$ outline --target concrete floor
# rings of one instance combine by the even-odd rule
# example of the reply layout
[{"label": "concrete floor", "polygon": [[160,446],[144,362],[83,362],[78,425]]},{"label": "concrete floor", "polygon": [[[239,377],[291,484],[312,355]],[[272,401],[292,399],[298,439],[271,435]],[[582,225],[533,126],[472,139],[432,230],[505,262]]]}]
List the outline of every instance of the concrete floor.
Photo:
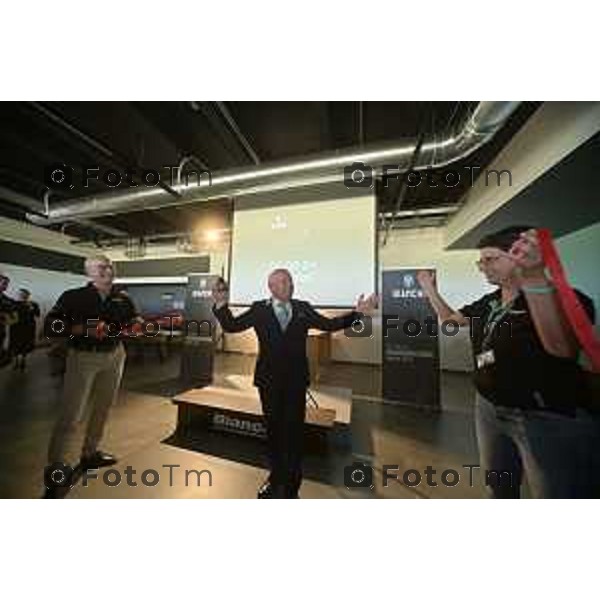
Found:
[{"label": "concrete floor", "polygon": [[[321,384],[352,388],[354,398],[350,448],[331,447],[326,453],[308,453],[305,464],[305,478],[301,491],[302,498],[479,498],[485,495],[477,471],[471,486],[468,471],[461,465],[478,463],[472,410],[474,393],[468,374],[442,373],[442,411],[437,413],[382,403],[380,397],[380,371],[375,367],[334,363],[322,371]],[[108,485],[101,477],[85,486],[80,481],[69,493],[68,498],[253,498],[266,473],[262,441],[227,434],[209,433],[201,443],[187,444],[173,438],[176,421],[176,410],[169,397],[177,391],[178,358],[174,355],[161,364],[155,359],[129,361],[119,399],[111,413],[102,448],[118,455],[122,482],[117,486]],[[28,371],[23,374],[5,367],[0,374],[0,498],[37,498],[43,493],[43,472],[49,435],[60,401],[61,377],[52,374],[46,350],[38,349],[30,358]],[[231,374],[250,375],[255,357],[236,354],[218,354],[216,361],[216,377]],[[348,490],[344,484],[344,468],[357,460],[373,467],[373,488]],[[417,469],[423,477],[420,485],[412,487],[401,483],[402,473],[410,469]],[[382,465],[399,465],[399,478],[384,486],[382,480]],[[441,475],[445,469],[455,469],[460,475],[459,484],[451,487],[442,483]],[[142,471],[155,469],[161,477],[157,485],[143,485]],[[427,486],[425,470],[428,465],[435,469],[437,486]],[[131,476],[138,486],[127,486],[124,470],[129,466],[137,472]],[[207,471],[199,477],[191,472],[186,485],[185,470]]]}]

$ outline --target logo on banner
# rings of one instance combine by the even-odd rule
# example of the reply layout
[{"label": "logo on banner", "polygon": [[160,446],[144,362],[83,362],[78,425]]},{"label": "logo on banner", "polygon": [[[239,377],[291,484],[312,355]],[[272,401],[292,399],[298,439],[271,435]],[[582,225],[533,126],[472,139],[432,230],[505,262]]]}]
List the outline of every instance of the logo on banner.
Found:
[{"label": "logo on banner", "polygon": [[395,299],[410,298],[423,298],[424,294],[422,290],[418,288],[415,276],[411,274],[406,274],[402,276],[401,284],[402,282],[402,288],[395,288],[391,290],[391,297]]}]

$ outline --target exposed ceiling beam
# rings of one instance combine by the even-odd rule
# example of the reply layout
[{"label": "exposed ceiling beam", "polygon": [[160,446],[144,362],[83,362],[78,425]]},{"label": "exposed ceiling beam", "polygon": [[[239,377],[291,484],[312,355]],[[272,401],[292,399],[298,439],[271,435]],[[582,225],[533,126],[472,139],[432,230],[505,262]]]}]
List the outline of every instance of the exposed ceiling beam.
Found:
[{"label": "exposed ceiling beam", "polygon": [[[93,148],[105,157],[111,160],[115,164],[127,168],[131,166],[131,160],[117,152],[112,150],[103,144],[99,142],[86,133],[74,126],[50,109],[38,102],[29,102],[36,110],[58,126],[83,142],[88,146]],[[160,180],[158,184],[164,191],[177,198],[181,195],[167,184]],[[135,167],[145,171],[145,168],[135,160]]]},{"label": "exposed ceiling beam", "polygon": [[235,135],[240,144],[256,165],[260,164],[260,159],[239,127],[224,102],[217,101],[216,104],[223,117],[224,118]]}]

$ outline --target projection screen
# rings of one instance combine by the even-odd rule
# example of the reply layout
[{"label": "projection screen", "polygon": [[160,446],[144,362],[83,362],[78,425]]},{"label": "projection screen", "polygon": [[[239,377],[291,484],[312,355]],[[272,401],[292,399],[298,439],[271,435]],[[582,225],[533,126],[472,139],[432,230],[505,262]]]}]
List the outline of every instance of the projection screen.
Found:
[{"label": "projection screen", "polygon": [[234,212],[230,280],[231,291],[230,300],[232,304],[248,305],[255,300],[269,297],[266,281],[269,272],[279,266],[289,269],[295,281],[295,297],[306,300],[323,307],[351,307],[359,293],[375,292],[376,262],[376,210],[374,193],[370,189],[368,195],[262,207],[237,206]]}]

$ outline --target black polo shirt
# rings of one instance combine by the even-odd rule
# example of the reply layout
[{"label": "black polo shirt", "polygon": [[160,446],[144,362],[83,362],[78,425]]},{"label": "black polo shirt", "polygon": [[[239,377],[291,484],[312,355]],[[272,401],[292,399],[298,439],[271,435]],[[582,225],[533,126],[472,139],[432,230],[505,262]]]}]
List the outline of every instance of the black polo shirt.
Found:
[{"label": "black polo shirt", "polygon": [[[63,293],[45,319],[46,336],[51,337],[67,337],[69,346],[80,350],[109,350],[117,345],[124,338],[115,335],[101,340],[97,339],[94,334],[95,321],[99,320],[116,325],[110,330],[116,334],[122,326],[127,325],[138,316],[138,312],[128,295],[123,291],[113,287],[107,296],[103,297],[92,283],[83,287],[68,290]],[[64,333],[56,334],[57,330],[61,329],[60,324],[55,325],[53,332],[52,322],[64,319],[68,325],[83,325],[84,329],[83,335],[68,335],[69,326]]]},{"label": "black polo shirt", "polygon": [[15,312],[17,306],[17,302],[9,297],[5,293],[1,292],[0,295],[0,314],[9,314]]},{"label": "black polo shirt", "polygon": [[[581,396],[586,395],[583,372],[577,360],[555,356],[546,352],[535,329],[527,301],[523,293],[519,293],[508,311],[504,312],[501,305],[501,290],[483,296],[475,302],[459,309],[460,313],[471,320],[470,333],[475,363],[474,380],[478,392],[493,403],[504,406],[534,409],[545,409],[572,415],[576,405],[585,406],[588,399]],[[593,301],[587,296],[575,289],[578,298],[589,318],[593,323],[595,315]],[[483,365],[477,366],[477,356],[489,350],[493,351],[493,362],[483,361]],[[498,325],[489,327],[492,320],[498,321]]]}]

